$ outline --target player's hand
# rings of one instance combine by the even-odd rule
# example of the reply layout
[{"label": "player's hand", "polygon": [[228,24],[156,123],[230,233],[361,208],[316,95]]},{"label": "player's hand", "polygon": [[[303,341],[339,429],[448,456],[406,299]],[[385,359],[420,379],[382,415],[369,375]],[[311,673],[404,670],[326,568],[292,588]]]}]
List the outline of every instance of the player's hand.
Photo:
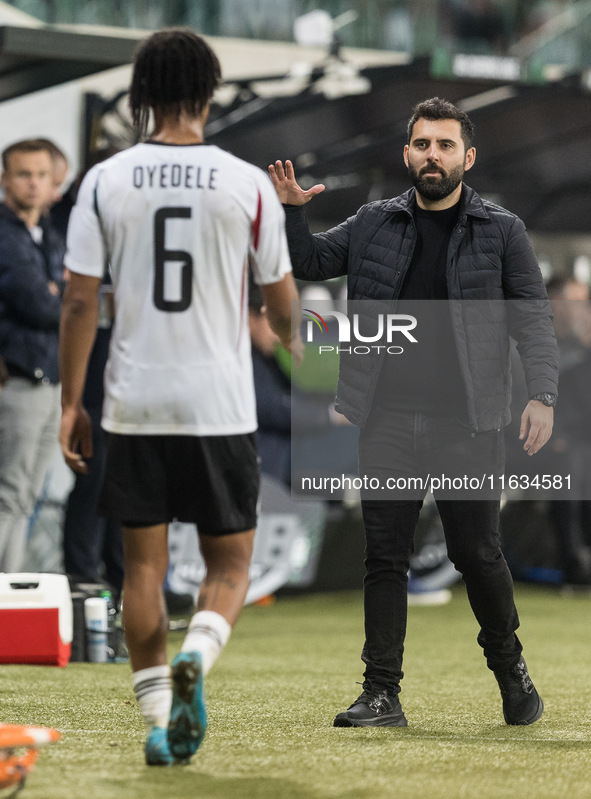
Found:
[{"label": "player's hand", "polygon": [[553,424],[553,409],[536,400],[530,400],[527,405],[521,417],[521,422],[519,440],[525,440],[523,448],[530,456],[535,454],[544,446],[551,436]]},{"label": "player's hand", "polygon": [[296,181],[292,161],[286,160],[285,165],[279,160],[267,167],[274,187],[282,204],[295,205],[302,205],[308,202],[316,195],[324,191],[325,187],[323,184],[317,184],[305,192]]},{"label": "player's hand", "polygon": [[294,337],[290,340],[289,350],[291,354],[292,364],[294,367],[298,367],[302,364],[304,355],[304,344],[299,331],[298,331]]},{"label": "player's hand", "polygon": [[77,408],[63,408],[59,437],[62,453],[67,465],[76,473],[87,474],[88,470],[87,459],[93,456],[92,431],[91,421],[87,411],[82,407]]}]

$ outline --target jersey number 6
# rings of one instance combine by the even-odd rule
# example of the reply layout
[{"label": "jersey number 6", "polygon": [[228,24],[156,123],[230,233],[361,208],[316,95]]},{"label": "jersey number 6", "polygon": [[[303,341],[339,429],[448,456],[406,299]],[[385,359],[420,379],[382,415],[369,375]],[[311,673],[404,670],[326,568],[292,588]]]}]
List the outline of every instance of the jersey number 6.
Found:
[{"label": "jersey number 6", "polygon": [[[154,216],[154,261],[155,265],[153,298],[155,306],[161,311],[170,312],[181,312],[188,309],[192,300],[192,283],[193,261],[191,254],[182,250],[167,250],[165,244],[165,227],[167,219],[176,218],[191,218],[193,210],[189,207],[165,207],[157,210]],[[164,295],[166,262],[172,262],[181,263],[180,276],[180,298],[173,300],[166,299]]]}]

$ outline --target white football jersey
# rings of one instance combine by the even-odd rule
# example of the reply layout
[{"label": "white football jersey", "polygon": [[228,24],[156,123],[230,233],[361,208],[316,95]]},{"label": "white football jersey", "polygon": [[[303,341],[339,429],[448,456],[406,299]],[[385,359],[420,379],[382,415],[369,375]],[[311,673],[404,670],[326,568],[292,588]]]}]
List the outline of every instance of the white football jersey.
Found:
[{"label": "white football jersey", "polygon": [[248,260],[258,284],[279,282],[291,269],[284,228],[284,213],[269,178],[263,171],[211,145],[169,145],[145,141],[92,168],[83,181],[69,225],[66,265],[70,271],[100,278],[109,263],[115,295],[115,321],[105,379],[104,429],[115,433],[136,434],[220,435],[248,433],[256,430],[256,411],[248,323]]}]

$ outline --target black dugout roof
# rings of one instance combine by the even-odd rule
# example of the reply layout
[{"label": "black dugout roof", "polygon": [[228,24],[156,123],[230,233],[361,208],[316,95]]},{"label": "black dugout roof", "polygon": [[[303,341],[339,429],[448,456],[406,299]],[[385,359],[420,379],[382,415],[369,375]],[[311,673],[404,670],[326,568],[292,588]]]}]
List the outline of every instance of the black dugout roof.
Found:
[{"label": "black dugout roof", "polygon": [[[310,85],[296,95],[266,97],[255,78],[241,80],[236,98],[230,106],[215,106],[206,134],[209,140],[264,168],[277,158],[294,160],[298,176],[308,183],[325,182],[328,189],[308,206],[310,218],[320,227],[338,223],[368,200],[394,196],[409,188],[408,177],[402,158],[408,118],[415,103],[437,94],[465,108],[476,125],[477,161],[465,180],[478,191],[519,214],[533,231],[588,233],[591,225],[591,93],[584,87],[581,75],[545,85],[526,85],[486,79],[433,78],[427,58],[407,64],[366,68],[359,72],[371,82],[371,91],[330,99],[315,90],[326,76],[323,64],[314,69]],[[0,102],[131,62],[141,32],[132,31],[109,35],[103,27],[100,32],[3,25],[0,29]]]},{"label": "black dugout roof", "polygon": [[138,36],[112,36],[61,30],[55,28],[2,25],[0,29],[0,102],[9,99],[93,74],[114,67],[130,63],[138,40]]}]

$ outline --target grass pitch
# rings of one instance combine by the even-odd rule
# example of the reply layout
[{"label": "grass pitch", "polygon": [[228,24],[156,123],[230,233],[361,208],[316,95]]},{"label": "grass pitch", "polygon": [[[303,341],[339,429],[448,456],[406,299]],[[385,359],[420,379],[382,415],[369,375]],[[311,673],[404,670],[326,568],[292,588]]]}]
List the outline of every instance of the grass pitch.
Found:
[{"label": "grass pitch", "polygon": [[[509,727],[504,724],[498,688],[475,641],[477,628],[461,585],[449,606],[410,609],[402,699],[409,726],[405,729],[333,729],[332,718],[358,695],[362,669],[359,654],[363,636],[361,593],[281,598],[273,606],[247,608],[207,682],[209,729],[204,744],[188,767],[147,768],[143,761],[144,727],[133,697],[127,665],[71,664],[65,669],[18,666],[0,666],[2,722],[55,726],[62,731],[62,741],[42,751],[22,795],[24,799],[437,799],[561,799],[590,799],[591,790],[591,663],[589,639],[590,595],[563,596],[548,589],[518,587],[516,594],[522,625],[520,632],[530,672],[546,704],[542,719],[530,727]],[[180,649],[182,633],[170,634],[170,656]]]}]

